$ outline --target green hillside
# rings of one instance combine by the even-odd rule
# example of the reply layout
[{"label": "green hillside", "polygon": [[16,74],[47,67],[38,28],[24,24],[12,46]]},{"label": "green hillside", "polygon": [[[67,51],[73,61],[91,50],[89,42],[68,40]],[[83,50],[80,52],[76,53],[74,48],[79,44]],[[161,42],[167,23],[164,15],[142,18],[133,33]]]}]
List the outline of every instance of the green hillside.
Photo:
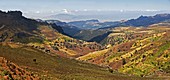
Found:
[{"label": "green hillside", "polygon": [[[101,51],[97,51],[80,57],[76,59],[78,59],[82,61],[86,61],[94,64],[103,65],[107,65],[111,67],[113,69],[119,71],[117,72],[128,74],[140,76],[142,77],[147,76],[158,76],[167,77],[167,79],[170,75],[169,71],[170,69],[170,56],[169,58],[170,52],[169,54],[170,46],[170,35],[169,37],[170,32],[170,28],[167,26],[166,25],[162,26],[155,26],[153,25],[147,28],[139,28],[125,27],[113,29],[114,31],[107,37],[106,46],[109,45],[107,46],[111,45],[110,47],[106,49]],[[96,56],[94,57],[90,57],[90,59],[86,56]],[[113,32],[116,31],[116,33]]]},{"label": "green hillside", "polygon": [[[25,46],[21,46],[16,48],[11,48],[9,45],[5,44],[1,44],[0,47],[0,55],[8,60],[13,62],[20,66],[22,68],[37,76],[37,74],[40,78],[41,79],[46,79],[59,80],[57,79],[66,80],[105,80],[115,80],[120,79],[118,80],[131,79],[152,79],[150,78],[141,78],[133,76],[129,76],[121,74],[116,72],[110,73],[108,69],[107,68],[103,68],[95,65],[81,62],[71,59],[64,58],[54,55],[56,56],[52,56],[50,55],[33,48]],[[159,78],[154,78],[157,79]]]}]

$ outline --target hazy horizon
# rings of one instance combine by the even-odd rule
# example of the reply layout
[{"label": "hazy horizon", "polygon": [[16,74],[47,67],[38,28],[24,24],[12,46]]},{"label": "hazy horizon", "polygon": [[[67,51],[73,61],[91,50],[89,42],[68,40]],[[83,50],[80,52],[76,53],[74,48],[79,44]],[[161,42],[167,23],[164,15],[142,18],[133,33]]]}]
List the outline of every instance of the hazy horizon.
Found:
[{"label": "hazy horizon", "polygon": [[151,16],[157,14],[166,13],[170,13],[170,8],[169,3],[170,5],[170,0],[163,0],[165,1],[159,0],[137,0],[112,0],[50,0],[52,1],[44,0],[31,0],[27,1],[19,0],[0,0],[1,1],[0,6],[0,10],[6,11],[13,10],[18,10],[23,12],[25,16],[29,18],[40,19],[55,19],[63,21],[76,21],[80,20],[97,19],[101,21],[114,21],[125,20],[139,17],[141,15]]}]

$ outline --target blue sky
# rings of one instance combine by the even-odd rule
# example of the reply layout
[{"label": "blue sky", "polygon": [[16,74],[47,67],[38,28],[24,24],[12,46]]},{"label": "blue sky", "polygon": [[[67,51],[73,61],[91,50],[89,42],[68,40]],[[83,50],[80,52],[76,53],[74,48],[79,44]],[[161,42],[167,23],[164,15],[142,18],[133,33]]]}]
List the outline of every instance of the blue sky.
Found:
[{"label": "blue sky", "polygon": [[[127,19],[136,18],[141,15],[154,15],[160,13],[165,13],[170,12],[170,0],[0,0],[0,10],[6,11],[11,10],[19,10],[23,12],[25,17],[34,18],[46,19],[50,17],[48,16],[66,13],[68,14],[77,15],[81,16],[81,19],[83,18],[90,19],[109,20],[113,20],[111,21],[118,20]],[[53,19],[57,19],[61,20],[64,18],[51,18]],[[136,12],[125,12],[127,11],[138,11]],[[109,12],[110,11],[120,11],[118,12]],[[79,20],[80,17],[77,17],[79,18],[75,20]],[[72,18],[70,19],[66,19],[69,20],[73,20]],[[100,13],[100,15],[98,11],[102,11]],[[141,11],[146,11],[144,12],[139,12]],[[83,17],[82,16],[86,15],[87,16]],[[104,12],[107,11],[109,11],[108,12]],[[95,11],[97,12],[92,12]],[[123,14],[121,13],[124,12]]]},{"label": "blue sky", "polygon": [[170,0],[0,0],[0,9],[3,10],[14,10],[16,9],[24,11],[50,11],[66,9],[71,10],[85,10],[83,9],[92,10],[126,10],[170,10]]}]

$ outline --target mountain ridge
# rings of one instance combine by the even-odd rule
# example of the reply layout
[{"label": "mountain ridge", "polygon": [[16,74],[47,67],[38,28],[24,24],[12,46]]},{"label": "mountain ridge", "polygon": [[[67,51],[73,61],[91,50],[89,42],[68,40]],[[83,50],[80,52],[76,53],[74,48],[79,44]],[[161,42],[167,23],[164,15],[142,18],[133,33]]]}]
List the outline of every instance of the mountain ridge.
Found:
[{"label": "mountain ridge", "polygon": [[[8,60],[12,61],[24,69],[32,72],[40,77],[40,79],[83,79],[90,79],[94,80],[99,79],[99,80],[108,79],[112,80],[117,79],[152,79],[166,79],[169,72],[168,62],[169,58],[169,32],[168,21],[163,24],[151,25],[148,27],[119,27],[107,29],[107,31],[103,30],[100,32],[96,31],[98,37],[95,38],[100,39],[101,38],[105,40],[99,41],[105,44],[103,46],[95,42],[88,42],[81,40],[75,39],[66,35],[63,31],[62,27],[55,24],[46,22],[39,20],[34,20],[26,18],[22,16],[21,12],[15,11],[9,12],[1,12],[2,19],[0,19],[0,55]],[[90,30],[89,37],[92,36],[94,30]],[[165,74],[165,77],[157,76],[158,75],[162,75]],[[106,32],[107,37],[103,36]],[[65,23],[60,24],[65,26]],[[151,72],[155,73],[152,76]],[[142,65],[144,67],[138,67]],[[156,61],[151,61],[154,59]]]}]

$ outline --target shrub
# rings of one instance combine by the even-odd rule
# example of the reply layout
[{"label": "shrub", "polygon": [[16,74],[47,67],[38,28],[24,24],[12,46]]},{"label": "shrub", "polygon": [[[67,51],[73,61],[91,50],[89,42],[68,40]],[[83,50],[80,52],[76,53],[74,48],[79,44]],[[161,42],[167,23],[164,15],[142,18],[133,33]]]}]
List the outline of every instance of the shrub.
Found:
[{"label": "shrub", "polygon": [[125,65],[126,63],[126,61],[123,57],[122,61],[122,65]]},{"label": "shrub", "polygon": [[34,60],[32,61],[36,63],[36,59],[32,59]]},{"label": "shrub", "polygon": [[113,70],[109,68],[108,68],[110,73],[113,73]]},{"label": "shrub", "polygon": [[3,76],[11,74],[8,72],[10,71],[5,70],[0,74]]},{"label": "shrub", "polygon": [[167,54],[163,56],[166,58],[168,58],[168,54]]}]

